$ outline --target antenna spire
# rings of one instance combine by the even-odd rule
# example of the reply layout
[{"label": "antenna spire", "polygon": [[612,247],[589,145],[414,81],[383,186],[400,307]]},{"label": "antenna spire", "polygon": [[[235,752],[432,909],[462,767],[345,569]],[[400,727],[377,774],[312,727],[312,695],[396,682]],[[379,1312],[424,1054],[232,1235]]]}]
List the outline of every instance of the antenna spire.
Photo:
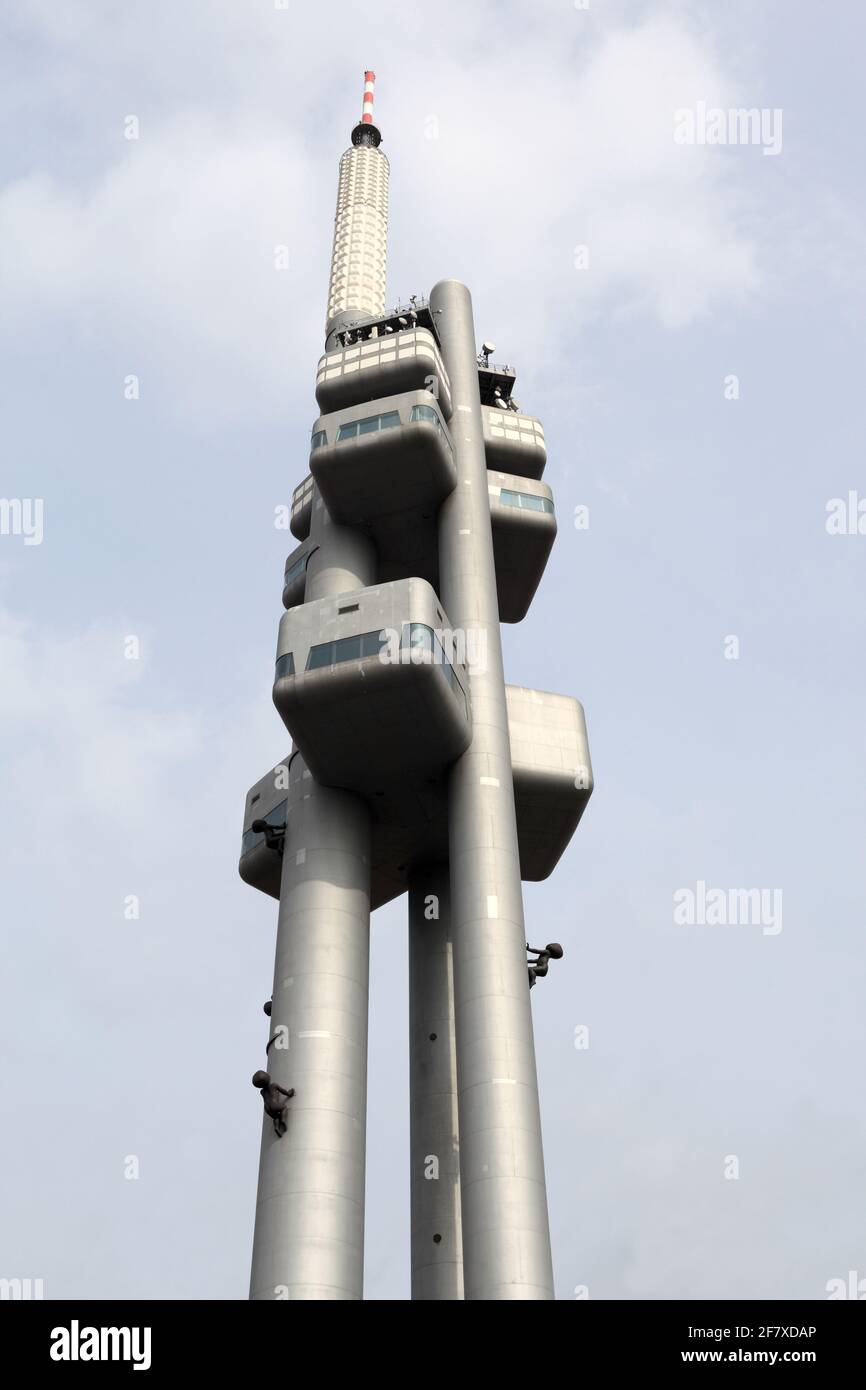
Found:
[{"label": "antenna spire", "polygon": [[365,71],[365,79],[361,122],[367,124],[372,124],[373,120],[374,88],[375,84],[375,73],[371,71]]},{"label": "antenna spire", "polygon": [[373,121],[374,90],[376,77],[374,71],[366,70],[364,76],[364,87],[361,119],[351,133],[351,141],[354,146],[362,145],[378,147],[381,142],[381,133]]}]

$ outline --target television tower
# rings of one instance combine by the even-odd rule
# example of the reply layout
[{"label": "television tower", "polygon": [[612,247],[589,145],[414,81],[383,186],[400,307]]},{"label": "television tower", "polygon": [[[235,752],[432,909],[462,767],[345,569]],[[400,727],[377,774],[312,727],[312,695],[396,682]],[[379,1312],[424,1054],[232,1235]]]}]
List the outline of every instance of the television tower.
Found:
[{"label": "television tower", "polygon": [[374,73],[367,71],[362,116],[341,159],[323,356],[318,362],[309,474],[293,492],[291,530],[299,543],[286,563],[273,697],[294,746],[247,794],[240,866],[241,878],[280,901],[266,1071],[286,1098],[284,1134],[266,1114],[262,1137],[251,1285],[253,1299],[361,1299],[363,1288],[369,936],[371,911],[407,892],[409,929],[411,1266],[413,1300],[554,1298],[530,993],[561,947],[529,947],[524,919],[521,881],[547,878],[572,837],[593,787],[583,709],[574,698],[504,684],[500,623],[522,621],[540,581],[557,531],[552,494],[541,478],[546,460],[543,428],[513,400],[514,369],[491,362],[492,343],[478,350],[469,290],[451,279],[389,312],[384,305],[389,167],[373,117]]}]

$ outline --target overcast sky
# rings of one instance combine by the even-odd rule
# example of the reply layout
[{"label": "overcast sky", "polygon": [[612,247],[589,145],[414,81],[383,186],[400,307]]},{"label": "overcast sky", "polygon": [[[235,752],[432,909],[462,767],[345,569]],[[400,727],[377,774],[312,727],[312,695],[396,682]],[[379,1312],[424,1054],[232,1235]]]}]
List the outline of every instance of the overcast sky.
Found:
[{"label": "overcast sky", "polygon": [[[284,557],[295,542],[273,520],[306,470],[339,158],[358,115],[365,66],[377,70],[377,115],[391,165],[391,301],[455,275],[472,287],[478,328],[518,370],[517,398],[545,424],[560,536],[528,618],[503,633],[509,681],[577,695],[585,704],[597,787],[583,823],[551,880],[525,888],[529,940],[561,939],[566,957],[532,993],[558,1298],[825,1297],[828,1280],[866,1271],[864,1058],[864,535],[827,532],[832,498],[864,497],[863,7],[852,0],[817,6],[781,0],[589,0],[328,2],[15,0],[4,7],[1,70],[2,497],[44,500],[41,544],[0,534],[3,963],[0,985],[0,1277],[44,1278],[47,1297],[243,1298],[247,1294],[261,1116],[249,1078],[263,1057],[277,904],[242,884],[236,870],[245,792],[289,746],[270,696]],[[408,1097],[405,901],[373,918],[366,1297],[406,1298],[409,1290]],[[781,890],[781,917],[726,926],[674,921],[674,894],[702,883],[723,890]],[[677,111],[776,110],[781,147],[677,143]]]}]

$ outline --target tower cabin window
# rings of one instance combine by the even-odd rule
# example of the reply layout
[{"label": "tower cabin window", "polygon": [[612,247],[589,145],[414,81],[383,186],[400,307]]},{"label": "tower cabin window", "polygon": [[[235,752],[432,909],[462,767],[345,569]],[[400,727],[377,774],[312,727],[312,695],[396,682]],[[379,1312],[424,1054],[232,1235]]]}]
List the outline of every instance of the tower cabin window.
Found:
[{"label": "tower cabin window", "polygon": [[502,489],[499,496],[503,505],[513,506],[526,510],[554,514],[554,508],[552,500],[532,494],[518,492],[512,490]]},{"label": "tower cabin window", "polygon": [[382,414],[346,423],[340,426],[337,437],[338,442],[401,425],[400,418],[398,411],[390,411]]}]

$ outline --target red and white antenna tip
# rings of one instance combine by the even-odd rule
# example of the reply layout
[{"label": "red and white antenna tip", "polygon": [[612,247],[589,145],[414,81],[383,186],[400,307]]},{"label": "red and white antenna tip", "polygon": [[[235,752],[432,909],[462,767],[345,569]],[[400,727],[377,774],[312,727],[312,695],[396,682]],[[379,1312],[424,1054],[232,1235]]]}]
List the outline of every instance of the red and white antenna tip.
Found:
[{"label": "red and white antenna tip", "polygon": [[364,124],[373,124],[373,112],[375,73],[371,71],[365,71],[365,79],[362,112],[361,122]]}]

